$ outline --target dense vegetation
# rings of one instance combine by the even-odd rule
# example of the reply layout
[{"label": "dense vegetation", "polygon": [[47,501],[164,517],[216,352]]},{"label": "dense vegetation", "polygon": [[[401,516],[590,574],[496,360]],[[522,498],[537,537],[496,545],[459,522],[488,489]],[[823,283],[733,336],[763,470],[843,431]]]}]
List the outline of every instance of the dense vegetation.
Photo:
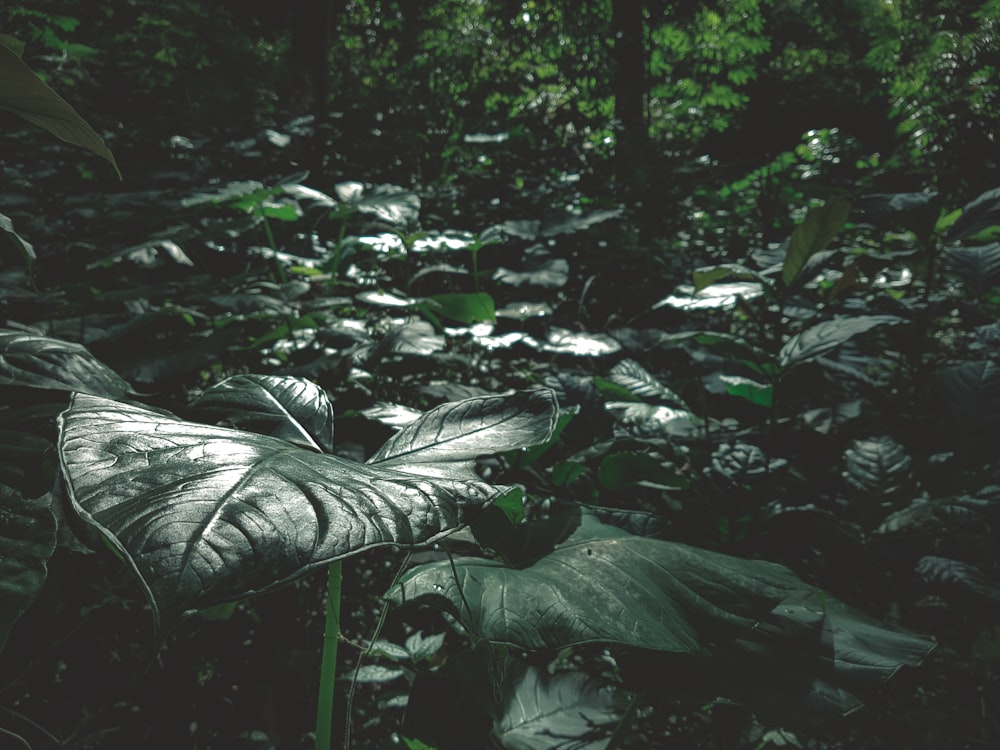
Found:
[{"label": "dense vegetation", "polygon": [[1000,466],[994,452],[1000,438],[1000,199],[996,114],[1000,105],[1000,2],[851,0],[509,2],[307,0],[299,4],[45,0],[0,11],[0,246],[0,745],[18,748],[294,748],[345,744],[351,748],[988,747],[998,744]]}]

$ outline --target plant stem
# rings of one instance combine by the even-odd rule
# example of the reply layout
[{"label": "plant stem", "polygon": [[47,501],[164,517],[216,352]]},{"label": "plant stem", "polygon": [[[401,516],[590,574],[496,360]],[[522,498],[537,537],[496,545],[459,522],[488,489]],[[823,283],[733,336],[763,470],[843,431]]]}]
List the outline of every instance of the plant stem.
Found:
[{"label": "plant stem", "polygon": [[342,571],[342,562],[338,560],[329,565],[327,592],[326,613],[317,713],[315,750],[331,750],[332,744],[333,701],[336,678],[337,655],[340,632]]}]

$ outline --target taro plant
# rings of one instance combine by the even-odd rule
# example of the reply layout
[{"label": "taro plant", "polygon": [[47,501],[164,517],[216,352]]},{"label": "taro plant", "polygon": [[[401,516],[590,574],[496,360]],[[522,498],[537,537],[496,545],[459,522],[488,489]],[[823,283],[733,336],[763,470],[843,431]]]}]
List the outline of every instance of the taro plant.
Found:
[{"label": "taro plant", "polygon": [[[328,604],[315,746],[332,747],[331,714],[339,625],[340,560],[365,549],[384,545],[419,546],[431,544],[467,523],[502,491],[476,475],[477,456],[544,443],[552,431],[555,410],[551,394],[544,390],[470,399],[437,407],[399,431],[364,465],[332,455],[333,413],[327,394],[309,381],[281,376],[235,376],[206,391],[194,404],[200,411],[234,427],[213,427],[85,391],[125,396],[124,383],[75,344],[4,331],[2,371],[5,382],[23,387],[77,391],[59,420],[59,456],[71,510],[133,570],[150,604],[159,638],[188,615],[274,589],[320,567],[329,566]],[[41,588],[54,541],[53,494],[34,499],[4,485],[3,566],[7,570],[3,606],[4,635]]]}]

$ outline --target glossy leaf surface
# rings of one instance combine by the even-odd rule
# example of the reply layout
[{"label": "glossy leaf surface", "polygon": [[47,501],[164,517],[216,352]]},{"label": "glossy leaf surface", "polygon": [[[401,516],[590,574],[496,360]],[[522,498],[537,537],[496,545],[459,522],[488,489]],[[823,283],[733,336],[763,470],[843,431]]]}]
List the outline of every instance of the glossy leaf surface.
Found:
[{"label": "glossy leaf surface", "polygon": [[809,210],[805,220],[792,233],[782,271],[782,279],[786,286],[791,285],[811,257],[825,247],[841,229],[850,211],[850,204],[845,198],[833,197],[825,205]]},{"label": "glossy leaf surface", "polygon": [[780,365],[784,368],[795,366],[829,353],[855,336],[883,325],[893,325],[905,322],[902,318],[889,315],[868,315],[870,316],[839,317],[819,323],[792,337],[782,348],[779,354]]},{"label": "glossy leaf surface", "polygon": [[551,390],[543,389],[517,393],[511,396],[483,396],[444,404],[424,414],[420,419],[405,426],[387,441],[368,463],[405,472],[463,481],[475,481],[474,461],[477,457],[504,451],[525,448],[545,442],[554,430],[559,407]]},{"label": "glossy leaf surface", "polygon": [[982,194],[965,206],[961,215],[951,226],[946,235],[946,241],[951,242],[962,241],[994,227],[1000,224],[1000,188],[995,188]]},{"label": "glossy leaf surface", "polygon": [[[552,553],[523,569],[509,569],[494,561],[465,558],[455,561],[454,570],[448,561],[421,566],[406,574],[389,595],[394,603],[423,602],[450,612],[474,636],[527,649],[557,649],[584,643],[614,643],[657,652],[696,654],[722,649],[747,665],[789,663],[795,687],[811,707],[847,711],[860,704],[855,691],[875,687],[905,665],[917,665],[934,646],[930,640],[881,625],[798,579],[789,569],[773,563],[737,558],[675,543],[634,536],[585,516],[578,530]],[[761,689],[770,689],[763,679],[750,678]],[[748,667],[746,677],[759,673]]]},{"label": "glossy leaf surface", "polygon": [[4,329],[0,329],[0,386],[5,385],[80,392],[112,398],[120,398],[130,390],[128,383],[113,371],[93,357],[87,349],[81,345],[45,336]]},{"label": "glossy leaf surface", "polygon": [[608,375],[608,379],[612,382],[625,388],[635,396],[686,409],[688,408],[683,399],[662,383],[638,363],[630,359],[626,359],[613,366]]},{"label": "glossy leaf surface", "polygon": [[594,679],[580,672],[560,672],[550,674],[535,667],[528,667],[507,681],[502,700],[501,715],[494,721],[494,736],[506,750],[551,750],[555,747],[572,747],[578,750],[599,750],[607,745],[606,733],[594,730],[605,724],[608,735],[618,718],[613,692]]},{"label": "glossy leaf surface", "polygon": [[334,418],[333,408],[325,391],[310,381],[296,377],[256,375],[249,374],[230,377],[209,389],[194,402],[195,406],[207,410],[234,427],[273,436],[306,448],[325,453],[332,453]]},{"label": "glossy leaf surface", "polygon": [[[434,541],[464,524],[498,493],[468,470],[465,481],[426,477],[464,473],[456,469],[422,472],[408,463],[455,460],[451,467],[464,466],[470,451],[491,446],[505,434],[504,425],[512,420],[501,396],[484,414],[469,406],[429,412],[429,421],[397,436],[395,451],[383,452],[382,462],[413,470],[407,474],[389,465],[373,466],[319,454],[269,436],[181,421],[142,408],[79,394],[60,418],[60,454],[72,504],[80,516],[107,536],[135,570],[151,602],[157,623],[169,626],[187,613],[277,587],[331,561],[377,545],[419,545]],[[474,433],[468,443],[462,441],[463,430]],[[553,416],[535,415],[540,422]]]},{"label": "glossy leaf surface", "polygon": [[987,245],[966,247],[962,246],[947,248],[946,253],[949,267],[958,275],[974,294],[978,296],[988,292],[1000,283],[1000,243],[995,242]]},{"label": "glossy leaf surface", "polygon": [[884,496],[897,493],[910,483],[911,458],[903,447],[889,436],[880,436],[862,440],[855,440],[845,452],[844,456],[846,464],[845,479],[856,488],[873,496]]},{"label": "glossy leaf surface", "polygon": [[117,174],[121,176],[112,154],[96,131],[60,96],[46,84],[7,46],[0,44],[0,108],[9,111],[50,132],[62,140],[89,150],[110,162]]}]

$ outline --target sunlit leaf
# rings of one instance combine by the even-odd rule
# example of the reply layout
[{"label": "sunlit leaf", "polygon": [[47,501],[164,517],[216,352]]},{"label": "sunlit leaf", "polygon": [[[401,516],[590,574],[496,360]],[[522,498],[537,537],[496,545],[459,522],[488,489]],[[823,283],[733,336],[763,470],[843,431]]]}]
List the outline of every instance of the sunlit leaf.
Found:
[{"label": "sunlit leaf", "polygon": [[569,279],[569,262],[563,258],[556,258],[544,253],[539,253],[529,256],[525,261],[523,271],[515,271],[502,267],[498,268],[493,275],[494,281],[518,287],[524,285],[529,285],[547,288],[559,288],[565,286]]},{"label": "sunlit leaf", "polygon": [[4,648],[12,626],[30,605],[41,590],[47,576],[47,563],[56,547],[56,521],[50,509],[52,498],[48,494],[34,500],[5,485],[0,484],[0,652]]},{"label": "sunlit leaf", "polygon": [[548,440],[556,424],[558,410],[554,395],[549,389],[522,392],[509,396],[485,396],[444,404],[424,414],[421,419],[404,427],[386,442],[367,463],[421,475],[469,481],[475,480],[474,459],[479,456],[533,446]]},{"label": "sunlit leaf", "polygon": [[359,182],[345,182],[335,186],[335,195],[340,201],[354,208],[359,212],[369,214],[386,223],[404,227],[417,221],[421,206],[420,198],[414,193],[404,188],[388,184],[367,186]]},{"label": "sunlit leaf", "polygon": [[121,174],[111,152],[98,134],[68,103],[39,78],[20,58],[12,49],[0,43],[0,108],[11,112],[47,130],[62,140],[89,150],[107,160],[121,179]]},{"label": "sunlit leaf", "polygon": [[771,408],[774,388],[772,384],[764,384],[747,377],[727,375],[719,375],[720,381],[725,385],[727,394],[742,398],[752,403],[767,408]]},{"label": "sunlit leaf", "polygon": [[0,328],[0,385],[20,386],[67,391],[76,391],[120,399],[130,390],[128,383],[98,360],[83,346],[49,337]]},{"label": "sunlit leaf", "polygon": [[[477,453],[539,434],[550,415],[542,413],[550,401],[540,394],[487,401],[479,412],[475,405],[454,405],[429,412],[424,419],[405,429],[368,465],[317,453],[269,436],[187,422],[137,407],[79,394],[60,418],[59,452],[72,506],[82,519],[104,534],[134,569],[151,604],[156,622],[166,627],[194,611],[275,588],[329,562],[374,546],[390,544],[409,546],[433,542],[466,523],[499,492],[478,479],[469,467]],[[433,469],[434,460],[449,462],[446,468]],[[445,475],[466,476],[466,481],[443,479]]]},{"label": "sunlit leaf", "polygon": [[615,353],[621,349],[621,344],[613,338],[607,335],[572,331],[565,329],[553,327],[548,330],[545,341],[540,342],[531,338],[523,339],[527,344],[543,352],[581,356],[603,356]]},{"label": "sunlit leaf", "polygon": [[664,434],[679,437],[688,437],[696,433],[700,428],[702,423],[700,419],[688,410],[642,403],[616,402],[608,402],[605,408],[617,421],[627,429],[642,435]]},{"label": "sunlit leaf", "polygon": [[675,294],[670,295],[653,305],[654,310],[665,306],[687,311],[710,309],[729,309],[735,306],[739,299],[751,300],[763,295],[765,290],[764,285],[758,282],[744,282],[737,282],[715,283],[700,290],[696,291],[694,286],[682,285],[677,287]]},{"label": "sunlit leaf", "polygon": [[650,400],[686,409],[688,408],[683,399],[662,383],[638,363],[630,359],[625,359],[618,363],[609,371],[608,379],[612,382],[625,388],[636,397]]},{"label": "sunlit leaf", "polygon": [[230,377],[210,388],[195,400],[194,405],[210,412],[233,427],[276,437],[303,447],[320,452],[331,453],[333,449],[333,408],[325,391],[310,381],[295,377],[246,374]]}]

